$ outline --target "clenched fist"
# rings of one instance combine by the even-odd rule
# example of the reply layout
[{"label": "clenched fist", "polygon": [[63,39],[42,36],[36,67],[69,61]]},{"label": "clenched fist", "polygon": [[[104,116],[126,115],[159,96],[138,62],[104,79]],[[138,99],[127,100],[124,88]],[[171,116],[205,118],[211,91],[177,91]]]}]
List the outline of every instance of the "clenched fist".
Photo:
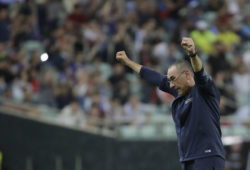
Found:
[{"label": "clenched fist", "polygon": [[126,54],[125,51],[120,51],[116,53],[116,59],[123,64],[126,64],[129,60],[129,59]]},{"label": "clenched fist", "polygon": [[195,47],[194,40],[193,42],[192,38],[191,38],[186,37],[182,38],[181,46],[183,47],[188,55],[191,55],[195,53],[196,52]]}]

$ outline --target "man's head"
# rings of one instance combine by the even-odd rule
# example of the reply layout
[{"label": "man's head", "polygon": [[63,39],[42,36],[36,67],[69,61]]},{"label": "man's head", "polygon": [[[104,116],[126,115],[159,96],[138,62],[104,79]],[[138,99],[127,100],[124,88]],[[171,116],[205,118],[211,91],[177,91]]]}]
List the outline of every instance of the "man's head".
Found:
[{"label": "man's head", "polygon": [[176,90],[177,90],[179,95],[185,95],[195,84],[193,76],[193,71],[191,66],[188,62],[184,60],[180,60],[171,65],[168,70],[168,78],[170,85],[170,87],[175,89]]}]

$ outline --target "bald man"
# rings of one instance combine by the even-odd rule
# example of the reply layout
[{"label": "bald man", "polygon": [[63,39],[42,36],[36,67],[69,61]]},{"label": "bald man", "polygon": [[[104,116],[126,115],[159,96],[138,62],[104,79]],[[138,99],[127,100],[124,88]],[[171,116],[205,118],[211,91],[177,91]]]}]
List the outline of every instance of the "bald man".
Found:
[{"label": "bald man", "polygon": [[150,83],[158,86],[160,90],[164,91],[172,95],[176,98],[172,104],[172,116],[175,123],[176,130],[178,141],[178,150],[179,152],[181,165],[183,170],[225,170],[225,154],[223,145],[221,140],[220,117],[219,102],[220,104],[220,96],[219,92],[210,76],[205,71],[203,67],[202,62],[196,52],[194,42],[191,38],[185,37],[182,40],[181,45],[189,56],[190,58],[191,64],[184,60],[178,61],[169,67],[168,70],[167,76],[157,72],[147,67],[141,65],[129,59],[124,51],[117,52],[116,59],[136,72],[144,79]]}]

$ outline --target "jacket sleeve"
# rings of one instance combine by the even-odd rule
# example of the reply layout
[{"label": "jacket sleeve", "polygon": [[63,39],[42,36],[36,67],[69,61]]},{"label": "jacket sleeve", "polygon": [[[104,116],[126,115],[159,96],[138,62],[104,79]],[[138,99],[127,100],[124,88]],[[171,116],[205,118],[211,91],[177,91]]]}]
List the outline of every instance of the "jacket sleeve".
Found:
[{"label": "jacket sleeve", "polygon": [[210,75],[209,76],[203,67],[199,72],[194,72],[194,75],[195,83],[199,90],[204,94],[210,95],[216,97],[216,96],[220,96],[219,91],[215,85]]},{"label": "jacket sleeve", "polygon": [[154,70],[147,67],[143,66],[140,71],[140,75],[143,79],[152,84],[159,87],[159,89],[165,92],[169,93],[175,97],[177,97],[177,91],[171,88],[170,88],[167,76],[164,75]]}]

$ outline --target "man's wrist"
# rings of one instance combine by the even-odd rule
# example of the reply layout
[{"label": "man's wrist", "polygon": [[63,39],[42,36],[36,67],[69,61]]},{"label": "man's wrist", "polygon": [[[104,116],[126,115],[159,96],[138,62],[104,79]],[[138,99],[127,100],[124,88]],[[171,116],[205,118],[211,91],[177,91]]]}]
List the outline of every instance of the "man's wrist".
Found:
[{"label": "man's wrist", "polygon": [[129,60],[125,60],[124,63],[126,66],[130,66],[131,64],[131,60],[127,59]]},{"label": "man's wrist", "polygon": [[192,58],[196,57],[197,53],[198,52],[196,52],[188,54],[189,59],[190,58]]}]

